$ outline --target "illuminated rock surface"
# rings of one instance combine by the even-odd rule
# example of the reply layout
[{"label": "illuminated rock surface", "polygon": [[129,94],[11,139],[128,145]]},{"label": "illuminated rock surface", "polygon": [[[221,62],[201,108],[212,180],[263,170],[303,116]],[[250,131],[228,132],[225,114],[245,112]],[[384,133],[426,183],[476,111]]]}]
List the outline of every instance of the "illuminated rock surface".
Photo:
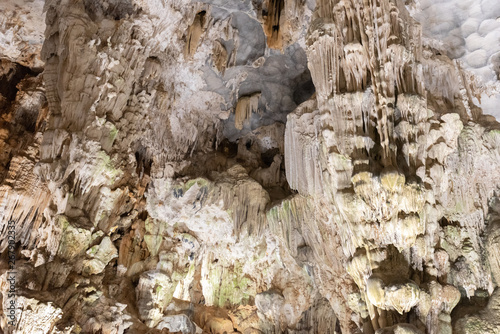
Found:
[{"label": "illuminated rock surface", "polygon": [[[493,115],[498,117],[500,8],[493,0],[438,1],[412,0],[222,1],[98,0],[0,0],[0,251],[1,329],[6,333],[371,333],[499,333],[500,323],[500,125]],[[15,301],[15,324],[9,324],[10,301]],[[11,270],[15,269],[15,294],[11,293]],[[9,256],[16,257],[12,268]]]}]

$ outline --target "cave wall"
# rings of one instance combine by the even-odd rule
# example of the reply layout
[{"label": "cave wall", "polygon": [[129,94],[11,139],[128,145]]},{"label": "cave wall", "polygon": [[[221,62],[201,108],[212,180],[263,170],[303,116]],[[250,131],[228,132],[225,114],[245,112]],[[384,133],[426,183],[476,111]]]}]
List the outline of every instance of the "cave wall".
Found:
[{"label": "cave wall", "polygon": [[[495,48],[484,48],[488,54],[482,68],[471,66],[469,51],[454,54],[457,39],[443,38],[424,1],[377,0],[257,1],[67,0],[1,1],[0,6],[0,253],[1,330],[10,333],[498,333],[500,269],[499,240],[500,124],[480,102],[485,97],[498,98]],[[485,20],[482,38],[497,35],[490,16],[476,13],[477,20]],[[11,271],[15,270],[15,294],[11,293]],[[14,320],[8,316],[11,304],[15,305]]]}]

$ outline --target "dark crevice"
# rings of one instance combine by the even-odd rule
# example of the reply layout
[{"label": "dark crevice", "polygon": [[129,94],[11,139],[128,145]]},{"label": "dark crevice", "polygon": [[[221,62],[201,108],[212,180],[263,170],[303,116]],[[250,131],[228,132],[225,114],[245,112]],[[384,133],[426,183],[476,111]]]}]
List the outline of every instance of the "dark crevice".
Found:
[{"label": "dark crevice", "polygon": [[311,77],[310,78],[310,74],[309,69],[305,71],[309,79],[302,83],[294,90],[293,95],[293,100],[296,105],[299,105],[304,102],[308,100],[315,92],[315,87]]},{"label": "dark crevice", "polygon": [[278,153],[279,155],[279,148],[273,148],[261,153],[261,159],[265,167],[270,167],[274,160],[274,158]]},{"label": "dark crevice", "polygon": [[18,89],[17,85],[26,77],[33,77],[39,74],[41,72],[37,69],[32,69],[28,67],[10,61],[6,59],[0,59],[0,94],[5,98],[5,102],[9,103],[15,100]]},{"label": "dark crevice", "polygon": [[103,1],[97,0],[84,0],[84,4],[85,10],[90,19],[94,21],[98,21],[104,18],[115,20],[120,20],[136,13],[140,13],[141,9],[140,8],[136,9],[131,1],[127,0],[108,0],[105,7]]}]

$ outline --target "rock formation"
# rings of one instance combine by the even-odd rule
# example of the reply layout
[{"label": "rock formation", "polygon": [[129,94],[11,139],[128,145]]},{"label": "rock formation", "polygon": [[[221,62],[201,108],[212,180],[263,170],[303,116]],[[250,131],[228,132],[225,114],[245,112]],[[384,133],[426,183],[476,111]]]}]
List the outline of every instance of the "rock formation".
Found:
[{"label": "rock formation", "polygon": [[[445,334],[500,333],[500,123],[490,114],[500,91],[498,48],[483,44],[500,36],[500,6],[482,0],[450,2],[436,1],[435,10],[446,7],[457,13],[476,6],[472,21],[452,20],[457,38],[445,37],[426,0],[243,0],[239,1],[135,0],[0,0],[0,288],[1,296],[0,329],[5,333],[288,333]],[[467,38],[465,52],[460,52],[461,38]]]}]

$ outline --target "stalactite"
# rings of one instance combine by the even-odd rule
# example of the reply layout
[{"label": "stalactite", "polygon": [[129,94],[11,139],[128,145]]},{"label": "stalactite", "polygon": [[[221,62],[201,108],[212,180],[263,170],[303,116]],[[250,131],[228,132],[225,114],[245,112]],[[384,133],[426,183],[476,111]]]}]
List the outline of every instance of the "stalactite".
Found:
[{"label": "stalactite", "polygon": [[281,49],[283,44],[282,38],[283,32],[282,32],[284,24],[286,19],[283,14],[286,0],[266,0],[263,7],[264,31],[267,37],[267,44],[269,48]]},{"label": "stalactite", "polygon": [[186,39],[186,43],[184,49],[184,58],[192,57],[196,51],[202,35],[205,23],[206,17],[206,11],[202,11],[197,13],[193,20],[193,22],[188,29]]},{"label": "stalactite", "polygon": [[259,98],[260,100],[260,93],[255,93],[248,96],[243,96],[239,98],[235,110],[235,127],[240,130],[243,129],[244,123],[251,118],[252,114],[258,112]]}]

